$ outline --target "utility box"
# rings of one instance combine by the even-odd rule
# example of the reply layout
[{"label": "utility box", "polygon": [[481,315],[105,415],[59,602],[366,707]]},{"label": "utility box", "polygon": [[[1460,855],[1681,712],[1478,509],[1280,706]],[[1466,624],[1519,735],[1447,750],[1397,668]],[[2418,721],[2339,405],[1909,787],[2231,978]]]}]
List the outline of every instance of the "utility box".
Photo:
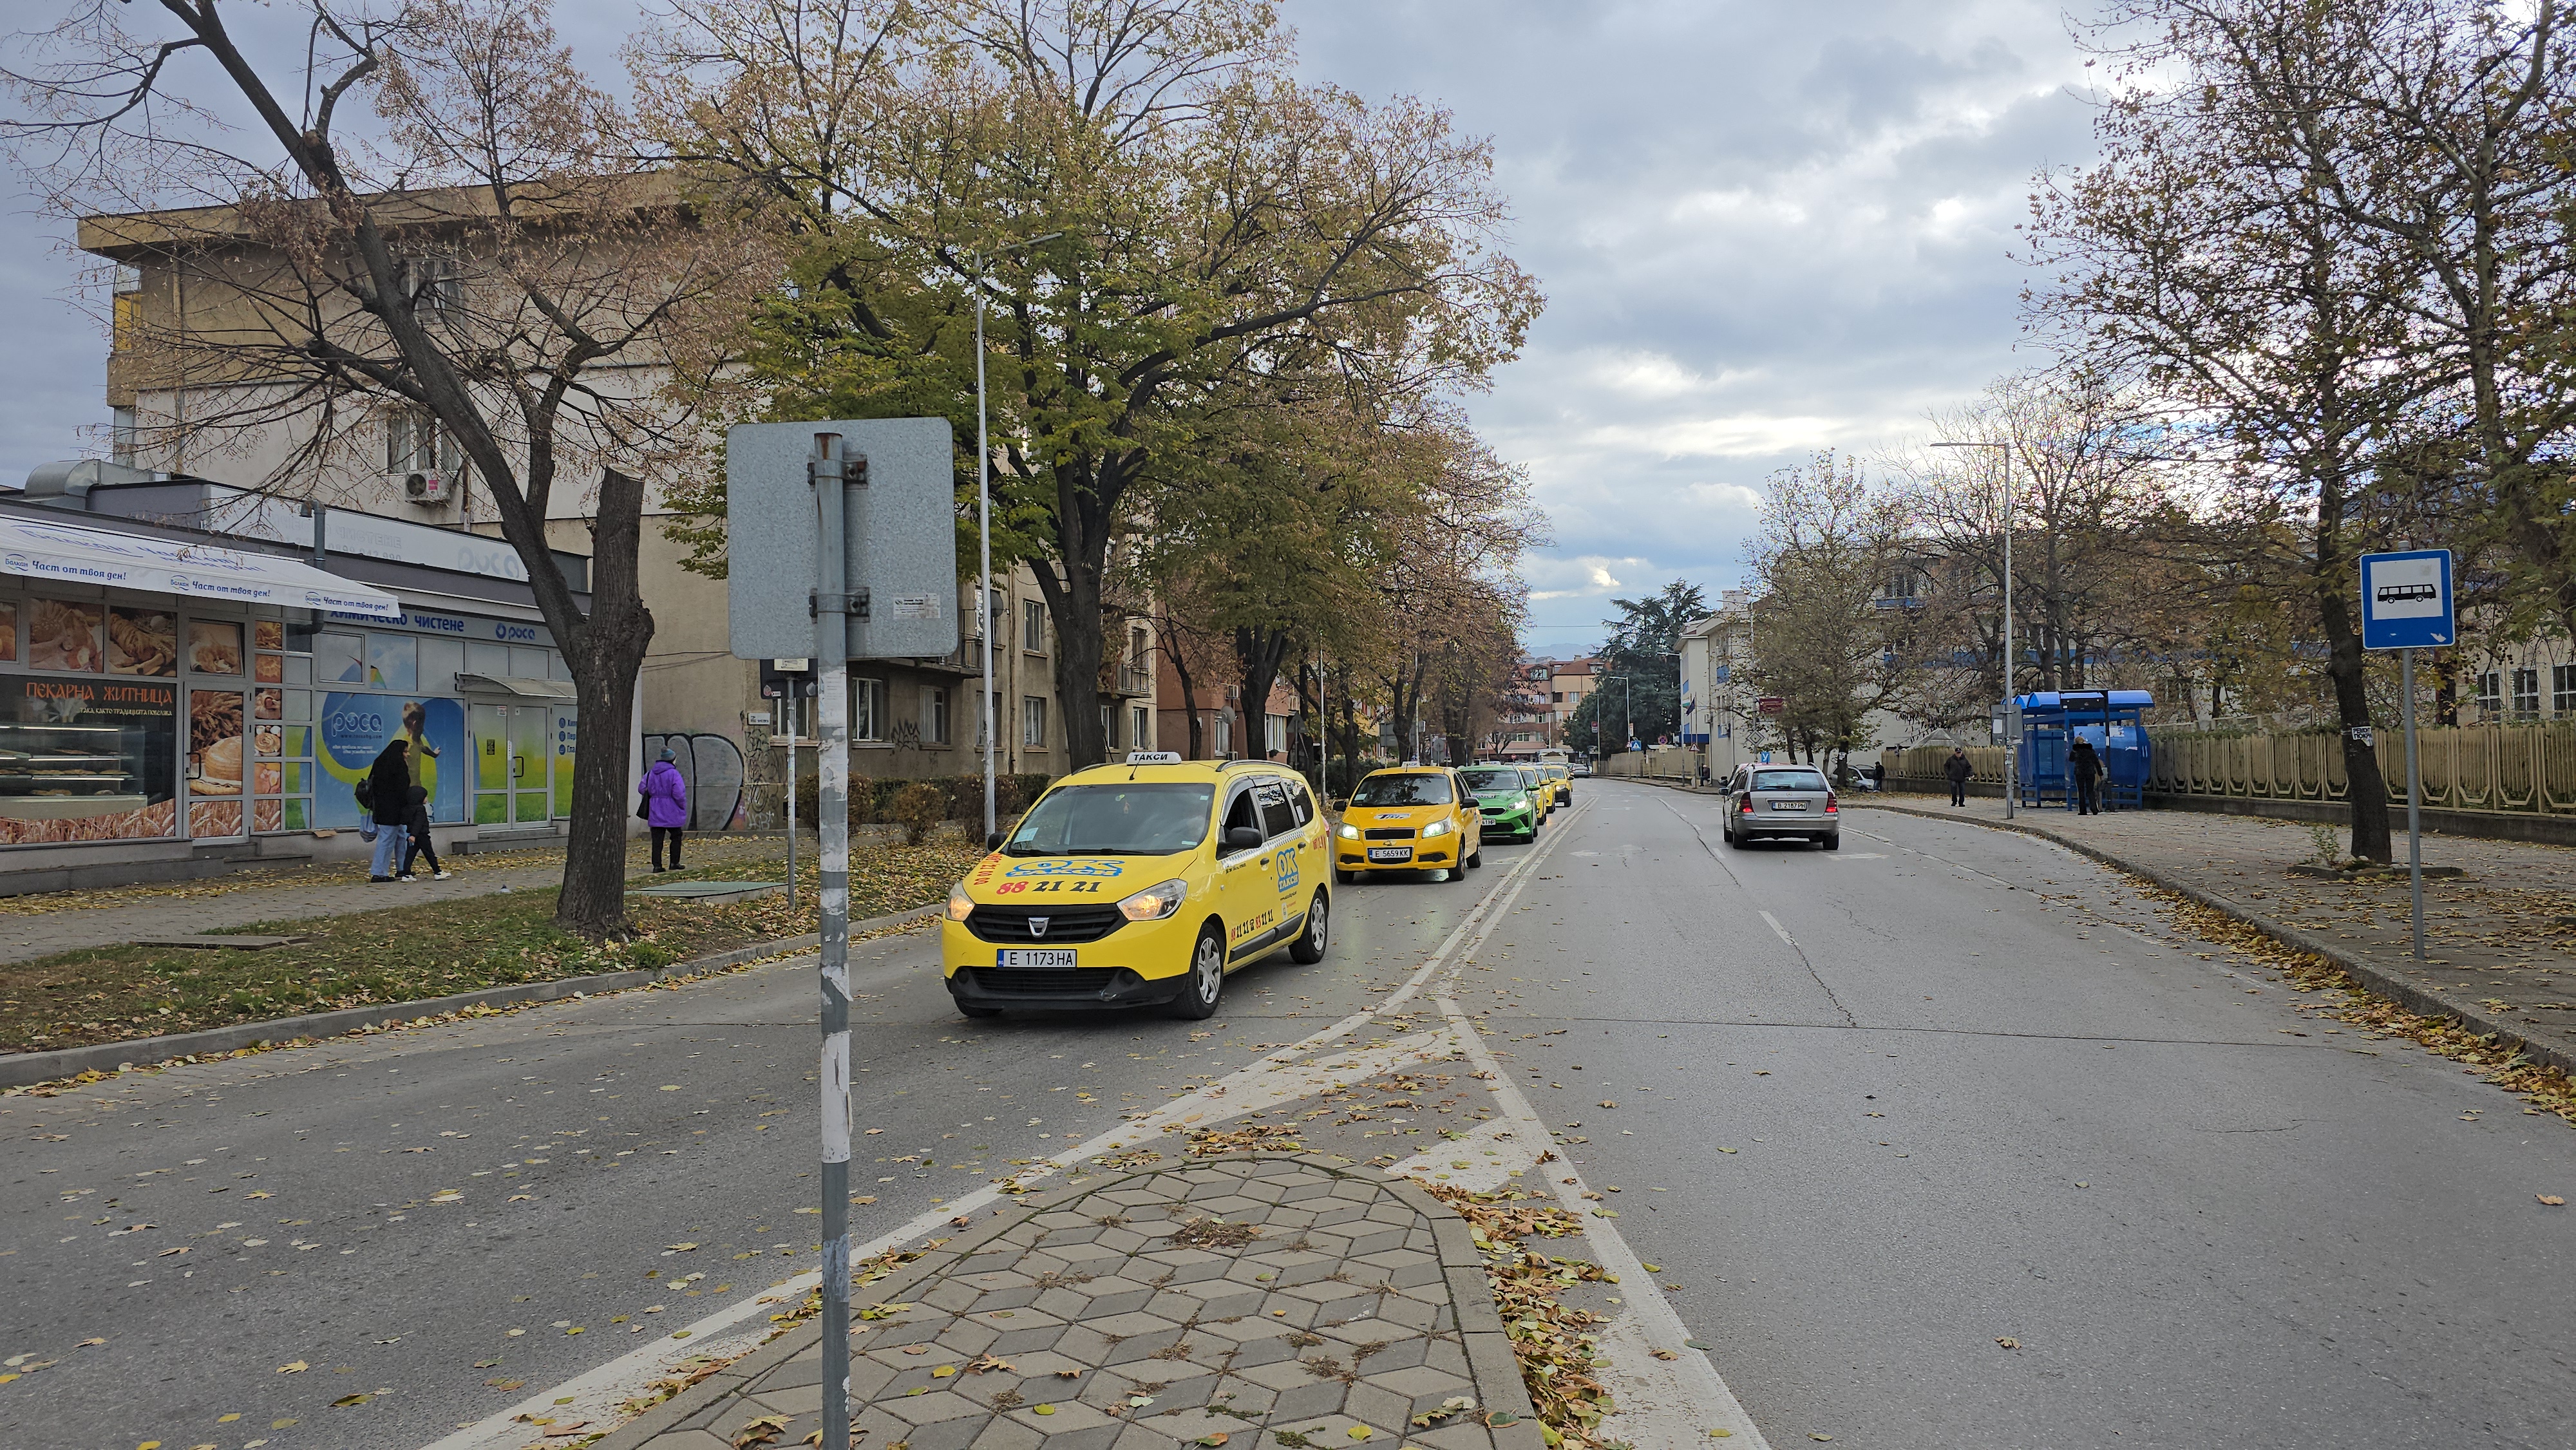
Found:
[{"label": "utility box", "polygon": [[[730,653],[742,659],[800,658],[812,655],[816,636],[815,594],[819,588],[848,594],[848,659],[937,658],[957,650],[956,462],[951,424],[940,417],[737,425],[726,438]],[[834,437],[844,499],[844,580],[817,581],[820,510],[813,479],[823,437]]]}]

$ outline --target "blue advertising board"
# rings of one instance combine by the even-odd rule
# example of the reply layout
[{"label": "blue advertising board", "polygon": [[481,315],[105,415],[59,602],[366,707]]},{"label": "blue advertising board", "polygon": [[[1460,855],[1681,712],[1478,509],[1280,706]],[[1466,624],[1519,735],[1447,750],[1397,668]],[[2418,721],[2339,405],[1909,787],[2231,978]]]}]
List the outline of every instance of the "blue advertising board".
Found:
[{"label": "blue advertising board", "polygon": [[468,765],[463,704],[459,700],[334,692],[325,695],[317,733],[315,816],[318,826],[353,828],[361,822],[352,789],[387,743],[402,731],[402,707],[417,700],[425,712],[424,733],[441,757],[430,760],[419,774],[429,789],[433,821],[451,823],[467,820],[465,794]]},{"label": "blue advertising board", "polygon": [[2448,549],[2360,555],[2363,648],[2371,650],[2443,647],[2457,642],[2453,596],[2452,556]]}]

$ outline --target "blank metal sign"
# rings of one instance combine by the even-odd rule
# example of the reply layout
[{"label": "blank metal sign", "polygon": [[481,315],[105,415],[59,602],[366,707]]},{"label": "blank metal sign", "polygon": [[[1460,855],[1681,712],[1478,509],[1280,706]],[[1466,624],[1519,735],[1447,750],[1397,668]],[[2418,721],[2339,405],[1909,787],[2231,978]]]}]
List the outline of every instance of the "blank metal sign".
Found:
[{"label": "blank metal sign", "polygon": [[868,484],[846,489],[846,590],[868,592],[867,617],[850,614],[849,658],[938,657],[954,652],[959,640],[954,451],[951,424],[937,417],[737,425],[728,431],[727,461],[730,646],[734,657],[756,659],[810,656],[816,632],[810,605],[817,565],[818,505],[806,474],[820,434],[839,434],[844,459],[866,458]]}]

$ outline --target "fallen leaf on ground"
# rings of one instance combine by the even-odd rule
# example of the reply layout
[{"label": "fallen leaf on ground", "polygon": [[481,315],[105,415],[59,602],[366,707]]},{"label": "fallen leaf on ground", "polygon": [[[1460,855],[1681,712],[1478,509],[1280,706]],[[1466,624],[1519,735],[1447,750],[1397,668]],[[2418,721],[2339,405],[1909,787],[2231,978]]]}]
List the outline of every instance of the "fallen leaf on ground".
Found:
[{"label": "fallen leaf on ground", "polygon": [[369,1393],[356,1393],[344,1396],[331,1402],[331,1407],[338,1408],[352,1407],[369,1403],[374,1397]]},{"label": "fallen leaf on ground", "polygon": [[2021,1347],[2019,1341],[2012,1337],[1998,1337],[1995,1342],[2002,1348],[2016,1350]]},{"label": "fallen leaf on ground", "polygon": [[108,1342],[104,1337],[93,1337],[78,1342],[75,1347],[91,1347],[103,1345]]},{"label": "fallen leaf on ground", "polygon": [[666,1246],[665,1252],[673,1253],[695,1251],[700,1245],[695,1242],[685,1242]]},{"label": "fallen leaf on ground", "polygon": [[785,1415],[767,1415],[749,1421],[739,1428],[730,1442],[734,1450],[747,1450],[752,1447],[774,1444],[792,1417]]},{"label": "fallen leaf on ground", "polygon": [[2564,1196],[2545,1194],[2541,1194],[2537,1196],[2539,1203],[2550,1206],[2564,1206],[2566,1202]]},{"label": "fallen leaf on ground", "polygon": [[301,1359],[278,1367],[274,1372],[280,1374],[287,1374],[303,1372],[309,1369],[309,1364]]}]

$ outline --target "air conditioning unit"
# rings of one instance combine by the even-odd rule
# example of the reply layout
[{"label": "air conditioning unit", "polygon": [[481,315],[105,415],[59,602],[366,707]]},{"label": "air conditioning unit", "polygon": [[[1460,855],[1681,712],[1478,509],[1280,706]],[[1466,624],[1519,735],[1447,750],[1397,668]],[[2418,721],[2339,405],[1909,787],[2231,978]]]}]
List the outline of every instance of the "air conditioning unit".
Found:
[{"label": "air conditioning unit", "polygon": [[444,504],[453,497],[453,485],[442,473],[435,471],[408,473],[403,481],[406,501],[417,504]]}]

